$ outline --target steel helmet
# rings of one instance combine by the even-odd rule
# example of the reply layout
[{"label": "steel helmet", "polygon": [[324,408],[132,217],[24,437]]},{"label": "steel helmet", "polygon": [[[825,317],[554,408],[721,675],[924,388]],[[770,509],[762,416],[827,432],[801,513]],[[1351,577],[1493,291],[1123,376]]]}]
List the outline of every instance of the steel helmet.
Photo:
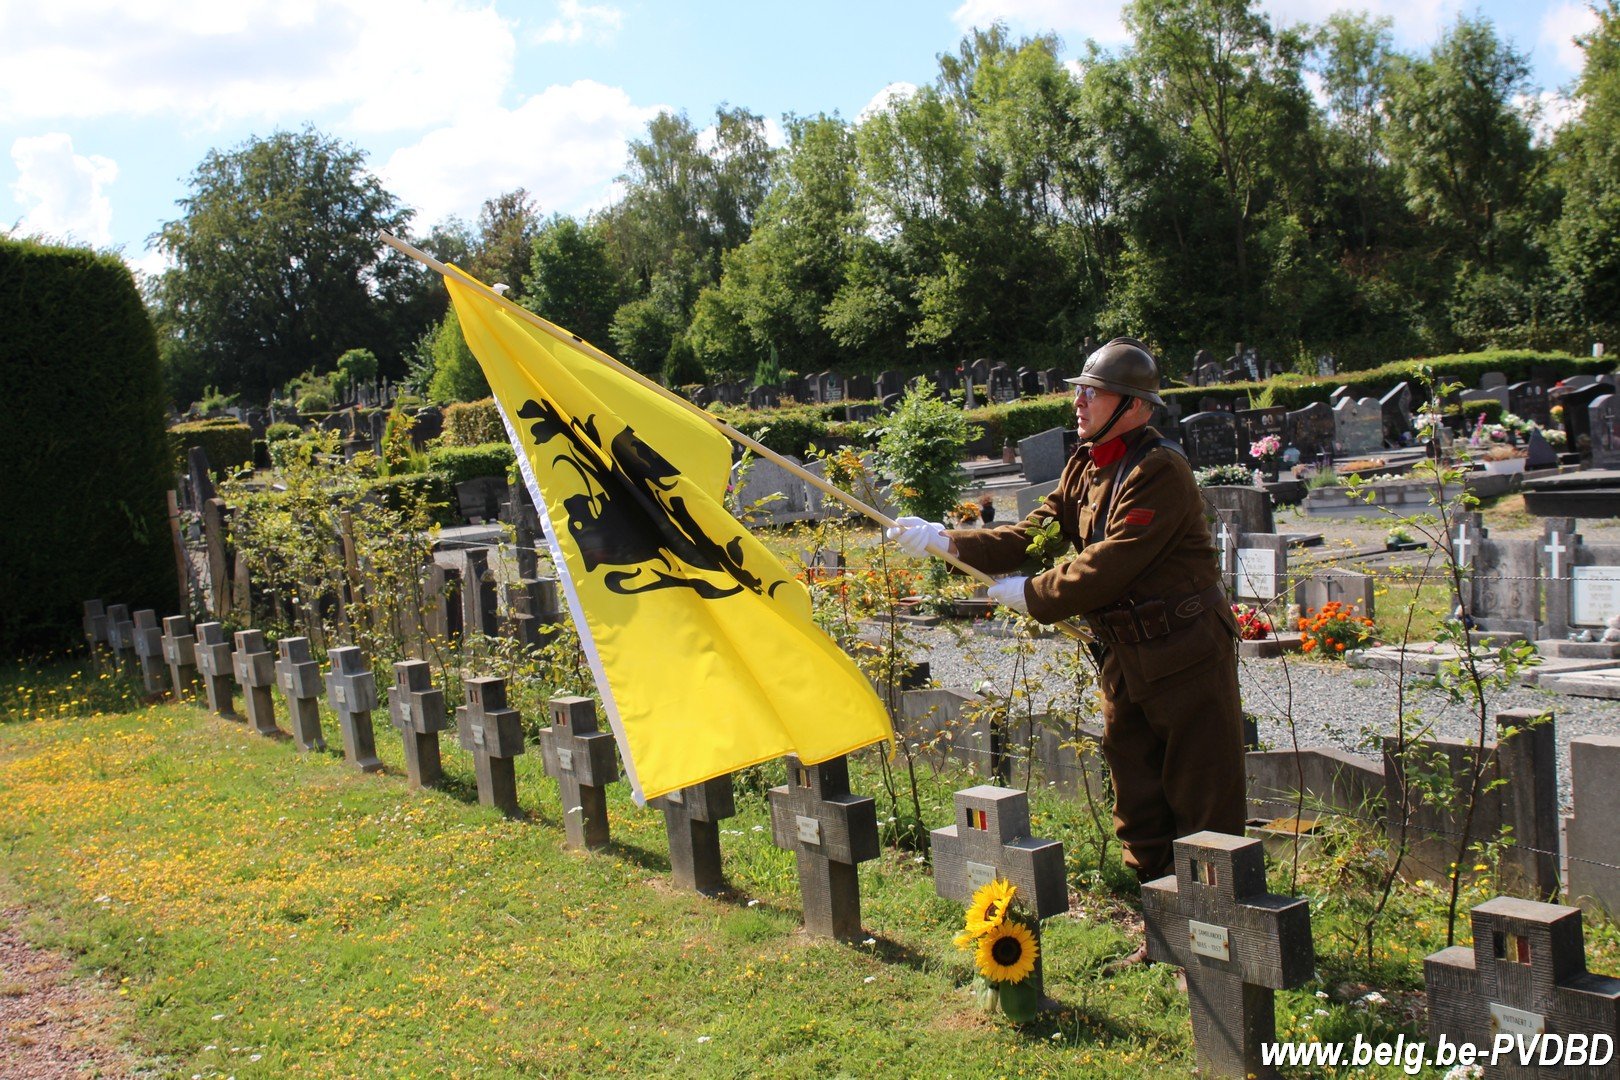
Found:
[{"label": "steel helmet", "polygon": [[1145,344],[1131,337],[1116,337],[1092,353],[1085,362],[1081,375],[1064,380],[1070,385],[1089,386],[1126,396],[1141,398],[1156,406],[1164,404],[1158,393],[1160,382],[1156,360]]}]

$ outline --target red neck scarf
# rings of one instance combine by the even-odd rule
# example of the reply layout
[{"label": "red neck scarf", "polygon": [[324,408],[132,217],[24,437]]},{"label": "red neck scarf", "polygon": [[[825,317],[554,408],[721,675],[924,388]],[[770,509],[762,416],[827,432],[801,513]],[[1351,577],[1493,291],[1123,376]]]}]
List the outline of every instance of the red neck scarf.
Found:
[{"label": "red neck scarf", "polygon": [[1091,448],[1090,459],[1098,468],[1107,468],[1124,457],[1126,448],[1122,437],[1116,436]]}]

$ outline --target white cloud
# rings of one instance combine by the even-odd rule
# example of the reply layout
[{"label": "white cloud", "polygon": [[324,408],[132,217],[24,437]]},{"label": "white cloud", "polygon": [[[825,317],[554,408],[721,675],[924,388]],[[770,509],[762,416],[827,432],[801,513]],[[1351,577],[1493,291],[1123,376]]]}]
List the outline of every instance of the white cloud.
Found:
[{"label": "white cloud", "polygon": [[426,227],[453,213],[471,220],[485,199],[522,185],[534,196],[543,213],[579,213],[607,204],[613,178],[624,169],[628,141],[643,134],[647,122],[668,105],[636,106],[624,90],[583,79],[567,86],[552,86],[512,110],[496,108],[466,115],[456,123],[433,131],[414,144],[396,151],[377,172],[387,188],[419,211],[418,226]]},{"label": "white cloud", "polygon": [[1277,26],[1301,24],[1321,25],[1334,14],[1350,9],[1374,19],[1387,17],[1392,20],[1392,32],[1397,47],[1415,48],[1432,45],[1465,9],[1473,13],[1473,6],[1460,0],[1360,0],[1350,5],[1344,0],[1261,0],[1261,6]]},{"label": "white cloud", "polygon": [[228,4],[196,0],[54,0],[49,4],[7,4],[0,16],[0,36],[6,40],[6,62],[0,66],[0,123],[47,119],[168,114],[211,125],[246,119],[292,124],[331,112],[361,130],[394,130],[446,122],[467,109],[494,105],[511,75],[515,43],[510,26],[487,4],[478,7],[468,0],[237,0]]},{"label": "white cloud", "polygon": [[1072,0],[965,0],[951,14],[952,22],[963,32],[974,27],[987,28],[996,21],[1006,22],[1015,32],[1028,33],[1055,32],[1066,39],[1071,48],[1090,38],[1104,45],[1117,45],[1128,39],[1120,14],[1123,4],[1118,2],[1093,2],[1077,3]]},{"label": "white cloud", "polygon": [[1587,4],[1566,2],[1553,7],[1543,15],[1540,26],[1540,43],[1548,48],[1562,70],[1561,74],[1576,75],[1582,71],[1585,61],[1584,51],[1575,43],[1575,38],[1595,30],[1598,24],[1598,17]]},{"label": "white cloud", "polygon": [[103,247],[111,242],[112,203],[103,189],[115,181],[119,170],[115,161],[99,155],[85,156],[75,152],[70,135],[54,132],[39,136],[16,138],[11,147],[11,157],[19,176],[12,186],[13,197],[25,210],[15,229],[21,235],[37,235]]},{"label": "white cloud", "polygon": [[855,118],[855,123],[860,124],[873,115],[887,111],[896,104],[907,100],[918,93],[918,86],[908,82],[892,82],[879,89],[859,111]]},{"label": "white cloud", "polygon": [[576,44],[586,40],[599,43],[609,40],[621,28],[623,16],[618,8],[605,5],[589,5],[577,0],[561,0],[558,4],[558,17],[535,33],[533,40],[540,44]]}]

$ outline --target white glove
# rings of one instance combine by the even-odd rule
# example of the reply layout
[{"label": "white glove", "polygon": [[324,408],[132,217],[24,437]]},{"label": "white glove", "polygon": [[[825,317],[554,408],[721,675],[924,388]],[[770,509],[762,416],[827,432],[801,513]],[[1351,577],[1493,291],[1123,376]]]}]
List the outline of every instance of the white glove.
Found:
[{"label": "white glove", "polygon": [[950,546],[942,524],[926,521],[920,517],[898,517],[896,526],[887,529],[886,536],[905,554],[919,558],[932,554],[938,555],[948,553]]},{"label": "white glove", "polygon": [[999,579],[987,588],[987,594],[990,599],[1021,614],[1028,614],[1025,592],[1026,577],[1015,575]]}]

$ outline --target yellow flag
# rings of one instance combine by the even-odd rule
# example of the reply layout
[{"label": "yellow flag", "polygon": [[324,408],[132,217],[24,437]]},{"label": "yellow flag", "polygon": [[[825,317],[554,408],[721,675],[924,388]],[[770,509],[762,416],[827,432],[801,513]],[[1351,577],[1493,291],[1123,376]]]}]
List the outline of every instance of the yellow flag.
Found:
[{"label": "yellow flag", "polygon": [[534,501],[638,802],[785,754],[813,764],[892,737],[887,713],[857,666],[812,621],[808,592],[723,506],[731,453],[727,438],[683,406],[637,383],[510,311],[491,298],[449,276],[445,278],[467,342],[493,389]]}]

